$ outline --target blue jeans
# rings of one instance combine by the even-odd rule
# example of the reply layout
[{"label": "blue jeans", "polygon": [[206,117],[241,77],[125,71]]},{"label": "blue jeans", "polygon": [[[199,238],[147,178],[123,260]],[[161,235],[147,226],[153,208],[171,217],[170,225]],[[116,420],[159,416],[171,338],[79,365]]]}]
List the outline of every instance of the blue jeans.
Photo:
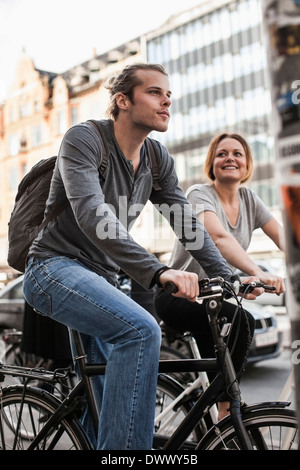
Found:
[{"label": "blue jeans", "polygon": [[84,427],[96,448],[100,450],[151,450],[154,424],[156,389],[161,336],[161,330],[153,316],[102,277],[87,268],[77,260],[62,256],[43,260],[31,258],[26,271],[23,285],[24,295],[28,303],[41,313],[80,332],[83,340],[89,362],[107,362],[105,377],[94,377],[97,397],[101,411],[97,439],[93,434],[92,426],[88,415],[84,417]]}]

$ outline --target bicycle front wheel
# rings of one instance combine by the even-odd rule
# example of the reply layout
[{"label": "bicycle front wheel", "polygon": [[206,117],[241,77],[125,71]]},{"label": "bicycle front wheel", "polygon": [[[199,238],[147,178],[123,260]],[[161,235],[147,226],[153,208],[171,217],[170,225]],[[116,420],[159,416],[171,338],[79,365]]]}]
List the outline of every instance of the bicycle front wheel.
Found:
[{"label": "bicycle front wheel", "polygon": [[[47,420],[56,410],[60,402],[57,398],[47,392],[40,389],[27,387],[25,394],[23,398],[24,387],[20,385],[3,388],[0,392],[0,450],[26,450],[45,424]],[[71,414],[64,417],[52,427],[44,438],[37,443],[34,450],[90,450],[90,445],[75,415]]]},{"label": "bicycle front wheel", "polygon": [[[252,444],[254,450],[299,450],[299,435],[297,427],[297,419],[294,411],[280,408],[272,408],[256,409],[251,406],[251,410],[243,412],[243,421]],[[199,443],[196,450],[242,450],[235,430],[232,425],[230,418],[226,418],[212,428],[209,432]]]}]

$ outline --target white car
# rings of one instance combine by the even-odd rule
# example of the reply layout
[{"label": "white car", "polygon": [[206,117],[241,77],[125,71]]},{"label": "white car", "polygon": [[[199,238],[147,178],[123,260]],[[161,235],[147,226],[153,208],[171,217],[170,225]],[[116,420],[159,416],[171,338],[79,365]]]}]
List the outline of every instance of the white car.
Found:
[{"label": "white car", "polygon": [[253,301],[247,301],[243,300],[243,307],[254,317],[255,323],[255,327],[253,339],[251,344],[247,361],[248,363],[252,363],[276,357],[281,353],[281,347],[282,337],[279,331],[276,314],[267,306],[259,305],[255,305]]},{"label": "white car", "polygon": [[23,280],[23,275],[6,284],[4,288],[0,290],[0,331],[3,331],[5,329],[14,328],[21,331],[23,327],[23,323],[25,303],[22,286]]}]

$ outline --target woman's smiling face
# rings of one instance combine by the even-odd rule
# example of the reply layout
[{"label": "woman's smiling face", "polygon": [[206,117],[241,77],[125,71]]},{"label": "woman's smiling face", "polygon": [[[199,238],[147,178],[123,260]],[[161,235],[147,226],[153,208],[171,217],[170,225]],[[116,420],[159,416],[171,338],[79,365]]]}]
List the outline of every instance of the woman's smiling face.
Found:
[{"label": "woman's smiling face", "polygon": [[246,154],[242,144],[236,139],[227,137],[222,140],[217,147],[213,164],[213,172],[217,181],[223,181],[240,182],[244,177],[247,171],[247,163]]}]

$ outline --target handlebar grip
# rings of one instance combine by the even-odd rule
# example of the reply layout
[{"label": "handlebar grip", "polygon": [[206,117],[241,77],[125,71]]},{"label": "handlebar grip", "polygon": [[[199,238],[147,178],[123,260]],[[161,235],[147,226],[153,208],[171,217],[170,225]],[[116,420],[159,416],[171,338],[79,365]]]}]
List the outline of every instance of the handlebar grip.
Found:
[{"label": "handlebar grip", "polygon": [[263,283],[262,284],[260,287],[262,287],[267,291],[276,291],[276,287],[274,286],[267,285]]},{"label": "handlebar grip", "polygon": [[175,293],[178,291],[178,288],[174,282],[170,281],[164,283],[163,288],[165,292],[170,294]]},{"label": "handlebar grip", "polygon": [[240,286],[240,292],[246,292],[244,291],[251,292],[254,288],[258,287],[261,287],[265,289],[267,291],[276,291],[276,287],[274,286],[267,285],[260,281],[254,281],[252,282],[247,284],[243,283]]}]

